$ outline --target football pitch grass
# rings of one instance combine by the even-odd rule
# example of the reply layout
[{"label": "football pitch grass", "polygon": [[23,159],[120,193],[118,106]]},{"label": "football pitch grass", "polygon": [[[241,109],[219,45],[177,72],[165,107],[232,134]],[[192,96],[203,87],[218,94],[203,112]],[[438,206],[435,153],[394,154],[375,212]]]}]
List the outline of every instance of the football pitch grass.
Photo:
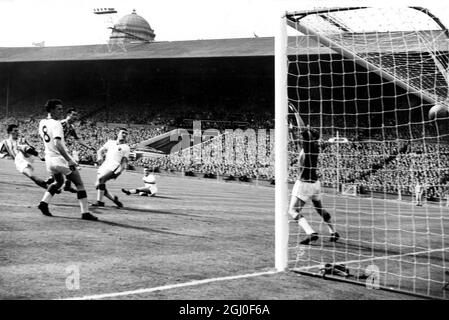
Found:
[{"label": "football pitch grass", "polygon": [[[311,299],[416,299],[408,295],[379,290],[371,290],[367,287],[301,275],[294,272],[274,273],[274,187],[167,175],[157,175],[159,193],[157,197],[125,196],[119,189],[142,186],[141,172],[126,172],[115,181],[108,183],[108,190],[124,203],[124,208],[117,208],[106,199],[106,207],[91,210],[101,221],[95,222],[81,220],[76,195],[66,192],[55,196],[49,209],[56,217],[45,217],[36,209],[44,190],[34,185],[29,179],[17,172],[12,161],[0,159],[0,299],[53,299],[76,298],[131,299]],[[90,202],[94,202],[96,195],[94,185],[96,170],[91,167],[82,167],[81,174],[84,180]],[[35,171],[39,177],[47,177],[43,163],[35,163]],[[79,271],[79,289],[70,285],[75,269]],[[334,205],[335,197],[325,195],[323,203],[331,209]],[[347,200],[343,199],[340,205],[345,207]]]}]

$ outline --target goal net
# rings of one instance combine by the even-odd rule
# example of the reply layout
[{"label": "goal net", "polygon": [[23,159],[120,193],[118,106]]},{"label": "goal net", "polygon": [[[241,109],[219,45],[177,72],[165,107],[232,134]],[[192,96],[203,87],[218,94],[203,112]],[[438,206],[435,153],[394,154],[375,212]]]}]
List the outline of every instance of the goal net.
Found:
[{"label": "goal net", "polygon": [[[449,123],[448,83],[449,34],[441,21],[428,10],[416,7],[398,8],[372,8],[356,7],[319,9],[301,12],[289,12],[282,18],[276,42],[276,267],[280,270],[287,268],[298,272],[342,279],[374,288],[385,288],[422,295],[443,298],[449,297],[447,290],[449,253],[449,211],[446,205],[446,196],[449,191]],[[288,199],[284,194],[291,195],[287,182],[300,178],[300,170],[287,170],[298,156],[301,145],[292,147],[288,137],[290,113],[289,104],[293,106],[305,125],[318,130],[321,139],[318,166],[323,207],[331,214],[331,220],[340,236],[338,242],[331,242],[327,225],[309,201],[300,212],[320,238],[306,246],[300,243],[308,236],[297,222],[287,218]],[[419,206],[413,201],[417,184],[424,188],[425,201]],[[338,135],[348,143],[332,143],[330,139]],[[436,113],[429,112],[433,106],[439,106]]]}]

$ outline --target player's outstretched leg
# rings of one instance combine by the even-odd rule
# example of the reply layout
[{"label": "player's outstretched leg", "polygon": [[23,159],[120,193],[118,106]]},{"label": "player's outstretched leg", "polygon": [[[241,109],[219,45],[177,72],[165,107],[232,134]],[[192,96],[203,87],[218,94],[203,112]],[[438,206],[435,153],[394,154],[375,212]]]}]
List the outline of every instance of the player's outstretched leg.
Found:
[{"label": "player's outstretched leg", "polygon": [[106,186],[105,184],[107,180],[106,178],[108,178],[106,176],[102,176],[98,175],[97,178],[95,185],[97,192],[97,199],[96,203],[92,204],[92,206],[97,207],[104,207],[105,205],[103,199],[105,195]]},{"label": "player's outstretched leg", "polygon": [[99,207],[104,207],[105,205],[103,199],[106,194],[106,183],[109,179],[114,177],[114,173],[111,171],[101,171],[101,173],[99,169],[99,172],[95,185],[97,192],[97,201],[94,205],[93,203],[92,206]]},{"label": "player's outstretched leg", "polygon": [[30,179],[37,185],[42,188],[47,189],[48,187],[48,186],[47,182],[35,176],[33,170],[32,172],[31,168],[27,167],[21,172]]},{"label": "player's outstretched leg", "polygon": [[312,200],[312,202],[318,214],[322,217],[324,222],[327,224],[330,235],[330,241],[332,242],[336,242],[340,237],[340,236],[336,230],[334,225],[331,220],[331,216],[328,211],[323,208],[321,200]]},{"label": "player's outstretched leg", "polygon": [[126,194],[126,195],[137,194],[141,195],[142,196],[151,196],[154,194],[147,188],[143,188],[129,189],[122,188],[122,192]]},{"label": "player's outstretched leg", "polygon": [[85,190],[84,185],[78,170],[75,170],[66,177],[75,184],[77,191],[77,196],[80,206],[80,210],[82,215],[82,219],[87,220],[93,221],[97,221],[99,219],[93,215],[88,211],[88,207],[87,194]]},{"label": "player's outstretched leg", "polygon": [[145,187],[144,188],[140,188],[136,189],[136,192],[141,196],[147,196],[151,197],[155,195],[157,193],[153,193],[154,190],[150,189],[152,188]]},{"label": "player's outstretched leg", "polygon": [[105,203],[103,201],[105,190],[106,187],[105,184],[98,181],[97,181],[96,185],[97,195],[97,199],[96,203],[92,204],[92,206],[97,207],[104,207],[105,205]]},{"label": "player's outstretched leg", "polygon": [[116,179],[117,175],[112,171],[106,170],[108,171],[100,171],[99,169],[99,174],[97,178],[96,184],[97,192],[97,203],[92,205],[98,207],[104,207],[105,203],[103,202],[103,198],[106,197],[116,204],[118,208],[123,207],[123,205],[119,200],[117,196],[112,196],[114,195],[110,194],[106,188],[106,182],[112,179]]},{"label": "player's outstretched leg", "polygon": [[38,209],[46,216],[52,216],[52,215],[49,210],[48,206],[53,197],[62,186],[64,181],[64,178],[62,174],[59,173],[54,175],[54,180],[55,180],[47,189],[41,201],[38,206]]},{"label": "player's outstretched leg", "polygon": [[123,207],[123,205],[119,200],[117,196],[113,196],[106,188],[105,186],[104,195],[106,197],[116,204],[119,208]]},{"label": "player's outstretched leg", "polygon": [[305,202],[297,197],[292,195],[289,206],[288,214],[293,218],[293,220],[297,221],[299,226],[303,229],[307,236],[299,243],[302,245],[307,245],[319,239],[318,234],[315,232],[306,219],[301,213],[302,209],[305,204]]},{"label": "player's outstretched leg", "polygon": [[71,185],[71,181],[67,179],[65,182],[63,190],[66,191],[73,193],[77,193],[78,190],[72,187]]}]

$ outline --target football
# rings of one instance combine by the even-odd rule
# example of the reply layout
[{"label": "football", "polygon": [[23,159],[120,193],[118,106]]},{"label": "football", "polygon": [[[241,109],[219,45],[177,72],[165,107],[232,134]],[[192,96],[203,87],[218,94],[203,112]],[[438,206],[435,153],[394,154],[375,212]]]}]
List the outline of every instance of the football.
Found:
[{"label": "football", "polygon": [[443,119],[449,119],[449,107],[444,105],[438,104],[436,105],[434,105],[429,111],[429,118],[430,120]]}]

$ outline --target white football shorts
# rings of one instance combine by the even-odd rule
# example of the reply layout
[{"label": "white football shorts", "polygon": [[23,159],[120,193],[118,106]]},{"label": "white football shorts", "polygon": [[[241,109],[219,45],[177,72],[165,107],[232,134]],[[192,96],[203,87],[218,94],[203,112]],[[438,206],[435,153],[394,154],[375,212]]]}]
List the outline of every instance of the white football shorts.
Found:
[{"label": "white football shorts", "polygon": [[292,192],[292,196],[295,196],[305,202],[307,202],[309,199],[318,201],[322,199],[321,189],[321,185],[320,181],[317,181],[312,183],[306,182],[299,180],[297,180],[293,188]]},{"label": "white football shorts", "polygon": [[46,167],[48,172],[52,174],[60,174],[69,175],[72,171],[70,170],[68,162],[61,156],[53,156],[55,157],[49,156],[45,156]]},{"label": "white football shorts", "polygon": [[148,189],[151,193],[151,195],[153,195],[157,193],[158,191],[158,189],[156,185],[155,184],[151,184],[151,185],[145,187],[145,189]]},{"label": "white football shorts", "polygon": [[108,174],[112,173],[120,167],[120,165],[121,164],[104,162],[105,163],[102,163],[98,169],[97,174],[99,177],[103,177]]},{"label": "white football shorts", "polygon": [[15,160],[15,165],[17,170],[21,173],[28,167],[32,170],[33,170],[32,163],[32,159],[30,158],[25,158],[24,154],[20,152],[16,155]]}]

